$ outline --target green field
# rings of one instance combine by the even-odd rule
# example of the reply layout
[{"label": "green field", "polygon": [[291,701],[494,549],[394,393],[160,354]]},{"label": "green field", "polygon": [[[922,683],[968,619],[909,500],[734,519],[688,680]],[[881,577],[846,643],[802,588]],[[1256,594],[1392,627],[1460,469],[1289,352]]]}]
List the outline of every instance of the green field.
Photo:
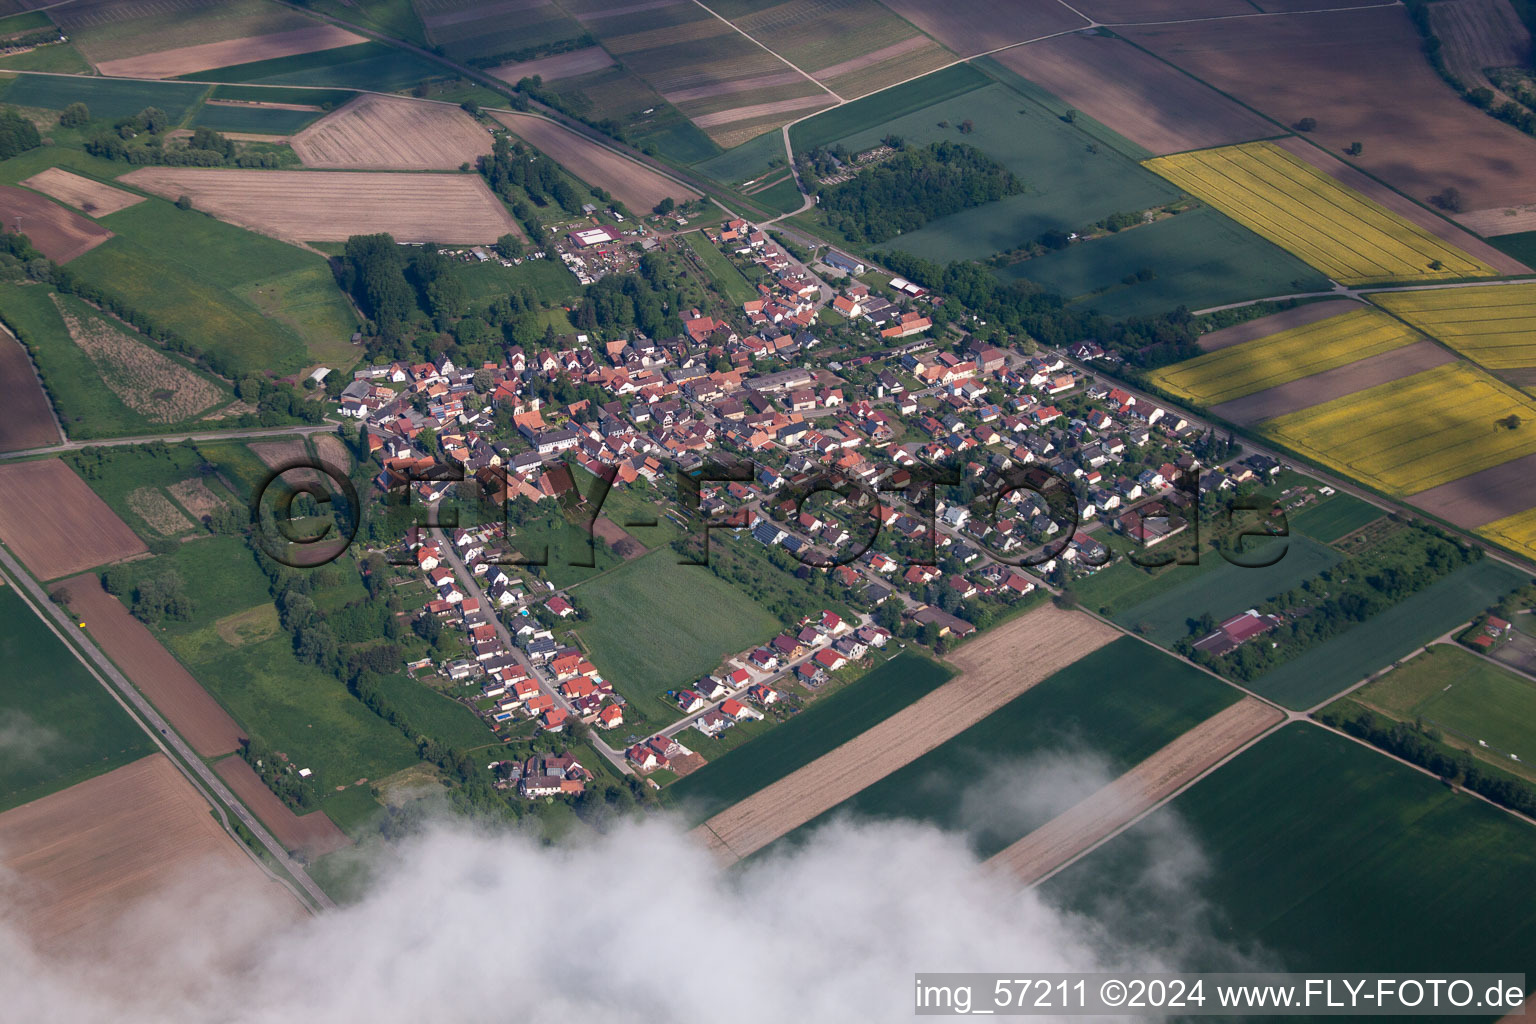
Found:
[{"label": "green field", "polygon": [[777,159],[779,168],[786,169],[786,157],[781,133],[768,132],[711,158],[692,165],[694,170],[733,188],[751,180],[756,180],[769,171],[769,165]]},{"label": "green field", "polygon": [[893,120],[991,84],[991,79],[967,63],[962,63],[904,84],[889,88],[799,122],[790,128],[790,142],[797,153],[832,144],[861,132],[875,132],[876,139],[885,133],[881,126]]},{"label": "green field", "polygon": [[1381,517],[1384,512],[1368,502],[1348,494],[1340,493],[1287,518],[1291,533],[1300,533],[1323,543],[1331,543]]},{"label": "green field", "polygon": [[1025,835],[1236,700],[1239,691],[1131,637],[1123,637],[1048,677],[991,715],[791,833],[798,838],[834,818],[849,814],[863,818],[915,820],[964,835],[977,856],[986,858]]},{"label": "green field", "polygon": [[[0,283],[0,319],[24,337],[45,380],[50,397],[69,437],[79,440],[182,430],[197,422],[197,418],[169,423],[155,423],[127,406],[107,385],[103,374],[110,371],[94,362],[72,339],[45,285],[24,286]],[[198,375],[216,384],[232,400],[226,385],[199,370]],[[65,296],[65,302],[73,304],[81,301]],[[155,346],[151,341],[138,337],[144,345]]]},{"label": "green field", "polygon": [[[1031,280],[1113,317],[1149,314],[1184,305],[1194,309],[1270,295],[1327,289],[1329,283],[1313,269],[1212,209],[1201,208],[1085,242],[1014,265],[1001,272],[1006,278]],[[1124,280],[1147,270],[1151,278],[1128,284]]]},{"label": "green field", "polygon": [[1295,709],[1309,708],[1469,619],[1512,589],[1528,581],[1528,577],[1513,568],[1487,558],[1461,568],[1382,613],[1359,624],[1248,683],[1252,691]]},{"label": "green field", "polygon": [[369,27],[385,35],[422,46],[428,44],[412,0],[308,0],[304,5],[315,12]]},{"label": "green field", "polygon": [[173,330],[205,353],[212,366],[232,376],[271,370],[287,373],[321,360],[344,368],[357,360],[349,339],[357,324],[324,259],[281,242],[223,223],[196,211],[181,211],[163,200],[151,199],[100,219],[117,236],[72,262],[70,269]]},{"label": "green field", "polygon": [[673,784],[667,791],[669,798],[693,820],[702,821],[804,766],[922,697],[954,675],[952,669],[912,651],[895,657],[853,683],[817,701],[789,721]]},{"label": "green field", "polygon": [[269,107],[210,105],[204,104],[192,118],[189,124],[194,127],[205,127],[222,132],[253,133],[282,136],[296,133],[324,115],[321,111],[300,111]]},{"label": "green field", "polygon": [[780,629],[777,620],[737,588],[718,578],[707,567],[678,564],[678,554],[664,547],[574,589],[576,603],[589,614],[578,632],[595,666],[645,715],[659,715],[666,706],[664,692],[687,684],[719,667],[724,657],[770,639]]},{"label": "green field", "polygon": [[1528,265],[1536,264],[1536,230],[1492,237],[1488,239],[1489,243],[1501,251]]},{"label": "green field", "polygon": [[1473,751],[1488,754],[1488,759],[1513,770],[1507,755],[1515,754],[1524,765],[1536,765],[1536,683],[1454,645],[1437,644],[1350,696],[1401,721],[1436,727]]},{"label": "green field", "polygon": [[93,119],[112,120],[133,115],[148,106],[154,106],[164,111],[173,123],[180,124],[206,91],[205,86],[173,82],[159,82],[109,78],[27,74],[17,78],[4,93],[4,103],[60,110],[75,102],[86,103]]},{"label": "green field", "polygon": [[310,89],[298,87],[282,87],[243,85],[217,85],[212,90],[208,98],[217,99],[315,105],[329,109],[339,107],[357,96],[355,91],[336,89]]},{"label": "green field", "polygon": [[805,198],[791,177],[786,177],[772,186],[747,197],[749,201],[776,213],[786,213],[799,210]]},{"label": "green field", "polygon": [[[1525,970],[1536,955],[1536,918],[1530,912],[1530,878],[1536,870],[1536,832],[1509,815],[1344,737],[1298,722],[1265,739],[1129,830],[1045,883],[1040,891],[1051,902],[1101,921],[1128,914],[1126,893],[1133,893],[1137,941],[1152,949],[1164,937],[1189,953],[1182,970],[1230,970],[1234,952],[1261,948],[1265,970],[1413,972]],[[1189,914],[1208,904],[1214,917],[1192,925]],[[1177,837],[1187,833],[1198,854]]]},{"label": "green field", "polygon": [[404,675],[380,677],[378,684],[380,691],[409,721],[420,732],[450,747],[463,751],[489,746],[498,741],[487,724],[463,705]]},{"label": "green field", "polygon": [[10,586],[0,586],[0,659],[7,667],[0,675],[0,812],[65,788],[155,752],[151,739]]},{"label": "green field", "polygon": [[1202,565],[1208,559],[1218,562],[1217,567],[1181,580],[1175,577],[1187,567],[1176,566],[1167,571],[1170,585],[1158,595],[1113,613],[1114,621],[1129,629],[1134,629],[1160,644],[1169,645],[1191,634],[1187,622],[1209,612],[1218,622],[1292,588],[1341,560],[1339,552],[1294,533],[1286,540],[1258,541],[1251,557],[1257,560],[1274,557],[1274,550],[1285,544],[1285,553],[1275,564],[1262,568],[1247,568],[1227,562],[1214,552],[1201,552]]},{"label": "green field", "polygon": [[199,81],[305,86],[325,88],[353,88],[389,92],[411,88],[425,79],[442,77],[450,72],[443,66],[381,42],[366,42],[312,53],[252,62],[203,71],[182,77]]},{"label": "green field", "polygon": [[699,231],[687,232],[683,237],[697,254],[715,286],[725,300],[732,304],[740,304],[758,298],[758,293],[731,261]]},{"label": "green field", "polygon": [[481,263],[454,262],[452,272],[465,286],[472,308],[489,305],[502,296],[526,287],[540,303],[555,304],[569,302],[581,293],[579,282],[560,260],[556,259],[527,260],[509,269],[494,260]]},{"label": "green field", "polygon": [[[181,481],[200,477],[199,468],[205,463],[197,449],[188,443],[162,446],[123,445],[97,449],[98,459],[89,454],[66,453],[65,461],[73,465],[95,492],[147,543],[162,537],[132,507],[128,494],[143,488],[160,489],[162,498],[176,505],[174,500],[162,489]],[[189,516],[185,533],[205,533]]]},{"label": "green field", "polygon": [[90,75],[94,70],[72,43],[56,43],[40,47],[27,52],[0,56],[0,66],[8,70],[46,72],[64,74]]}]

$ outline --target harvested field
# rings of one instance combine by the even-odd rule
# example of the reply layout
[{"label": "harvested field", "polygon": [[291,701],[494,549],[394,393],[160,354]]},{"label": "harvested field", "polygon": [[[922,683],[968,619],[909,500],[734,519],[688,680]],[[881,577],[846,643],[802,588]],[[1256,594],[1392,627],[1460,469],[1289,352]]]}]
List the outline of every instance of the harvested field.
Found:
[{"label": "harvested field", "polygon": [[491,150],[491,136],[467,113],[455,106],[375,95],[363,95],[292,136],[291,146],[306,166],[317,168],[392,170],[454,170]]},{"label": "harvested field", "polygon": [[98,62],[96,67],[103,75],[131,78],[172,78],[200,71],[256,61],[308,53],[366,42],[366,38],[331,24],[315,24],[308,27],[281,32],[163,50],[136,56]]},{"label": "harvested field", "polygon": [[[843,61],[816,69],[812,76],[823,82],[855,73],[887,60],[903,57],[909,58],[912,53],[932,44],[930,40],[920,34]],[[914,71],[913,75],[921,72]]]},{"label": "harvested field", "polygon": [[1448,244],[1497,270],[1502,274],[1523,275],[1531,272],[1531,268],[1434,212],[1414,202],[1352,166],[1298,137],[1275,140],[1273,144],[1299,158],[1350,189],[1354,190],[1385,209],[1437,237]]},{"label": "harvested field", "polygon": [[41,385],[27,350],[4,327],[0,325],[0,380],[7,381],[7,400],[0,408],[0,451],[15,451],[57,443],[62,440],[48,398]]},{"label": "harvested field", "polygon": [[1312,116],[1318,126],[1308,137],[1338,155],[1357,140],[1364,149],[1352,162],[1421,202],[1451,186],[1459,190],[1469,210],[1536,202],[1536,179],[1528,171],[1536,160],[1536,141],[1490,116],[1470,116],[1467,104],[1443,82],[1422,55],[1420,39],[1402,5],[1291,17],[1260,17],[1122,29],[1120,33],[1231,96],[1287,125]]},{"label": "harvested field", "polygon": [[1536,204],[1524,204],[1516,206],[1484,209],[1455,215],[1456,220],[1470,230],[1487,237],[1536,231]]},{"label": "harvested field", "polygon": [[324,812],[316,810],[301,816],[297,815],[272,792],[240,756],[236,755],[221,760],[214,766],[217,773],[235,794],[261,821],[289,853],[300,853],[311,860],[350,845],[350,841]]},{"label": "harvested field", "polygon": [[967,57],[1050,34],[1085,27],[1088,23],[1064,4],[1051,0],[976,0],[963,4],[935,4],[925,0],[887,0],[887,6],[961,57]]},{"label": "harvested field", "polygon": [[1230,144],[1273,136],[1280,131],[1272,122],[1121,39],[1089,33],[1075,33],[1000,52],[993,58],[1156,155]]},{"label": "harvested field", "polygon": [[349,472],[352,465],[351,454],[342,440],[335,435],[322,433],[311,437],[318,455],[325,462],[345,472]]},{"label": "harvested field", "polygon": [[169,199],[188,194],[197,208],[231,223],[290,242],[341,241],[356,233],[390,232],[400,242],[488,243],[509,232],[521,235],[523,231],[478,175],[303,171],[276,171],[206,168],[145,167],[124,175],[124,180]]},{"label": "harvested field", "polygon": [[1282,711],[1253,697],[1245,697],[1170,743],[1137,766],[987,861],[988,865],[1008,872],[1026,884],[1033,884],[1111,836],[1156,805],[1169,798],[1235,754],[1265,732],[1286,720]]},{"label": "harvested field", "polygon": [[1489,68],[1525,66],[1531,54],[1531,36],[1508,0],[1443,0],[1426,7],[1432,29],[1442,42],[1441,55],[1447,67],[1469,89],[1491,86],[1483,72]]},{"label": "harvested field", "polygon": [[1536,507],[1536,454],[1508,461],[1439,486],[1418,492],[1412,499],[1415,505],[1434,515],[1460,526],[1469,528],[1480,527]]},{"label": "harvested field", "polygon": [[53,579],[147,552],[135,534],[71,468],[56,458],[39,461],[0,465],[0,538],[39,580]]},{"label": "harvested field", "polygon": [[208,758],[234,751],[246,736],[240,726],[139,620],[131,616],[118,599],[104,591],[95,575],[81,575],[54,586],[54,591],[68,589],[70,607],[86,624],[87,633],[198,754]]},{"label": "harvested field", "polygon": [[291,894],[265,874],[215,820],[205,799],[164,755],[158,753],[0,815],[0,864],[15,878],[8,880],[5,904],[8,918],[44,948],[74,948],[104,936],[141,900],[175,890],[179,898],[180,926],[196,929],[222,927],[236,911],[252,927],[270,927],[297,920],[303,913]]},{"label": "harvested field", "polygon": [[192,516],[200,521],[204,518],[228,507],[228,503],[211,490],[201,479],[193,478],[170,485],[166,489]]},{"label": "harvested field", "polygon": [[1438,339],[1479,364],[1494,369],[1536,367],[1536,282],[1497,286],[1385,293],[1372,296],[1372,301]]},{"label": "harvested field", "polygon": [[224,395],[214,383],[127,331],[119,322],[80,302],[65,302],[55,293],[52,298],[71,338],[99,369],[103,381],[124,404],[153,423],[168,424],[191,418],[219,403]]},{"label": "harvested field", "polygon": [[700,197],[697,192],[559,125],[538,116],[498,111],[491,115],[525,141],[575,173],[588,184],[604,188],[634,211],[648,211],[667,196],[683,202]]},{"label": "harvested field", "polygon": [[510,84],[514,84],[524,77],[540,76],[546,84],[607,68],[613,64],[613,58],[599,45],[528,61],[505,64],[488,69],[486,73]]},{"label": "harvested field", "polygon": [[961,670],[960,675],[846,743],[705,822],[695,833],[726,859],[744,857],[808,821],[977,722],[1052,673],[1118,637],[1118,630],[1081,613],[1045,606],[1029,612],[962,647],[949,660]]},{"label": "harvested field", "polygon": [[126,494],[126,505],[153,530],[162,537],[176,536],[192,529],[194,524],[158,489],[153,487],[140,487]]},{"label": "harvested field", "polygon": [[645,546],[611,519],[604,516],[596,519],[592,526],[593,534],[599,539],[613,548],[616,553],[626,560],[630,560],[646,554]]},{"label": "harvested field", "polygon": [[295,439],[286,441],[254,442],[247,446],[270,470],[286,464],[306,459],[308,454],[303,441]]},{"label": "harvested field", "polygon": [[1291,152],[1264,141],[1159,158],[1146,162],[1147,167],[1340,282],[1353,285],[1381,281],[1420,281],[1496,275],[1493,269],[1359,193],[1346,188]]},{"label": "harvested field", "polygon": [[144,201],[144,197],[84,177],[58,167],[52,167],[22,180],[20,184],[72,206],[93,217],[101,217]]},{"label": "harvested field", "polygon": [[11,231],[20,223],[21,230],[38,250],[57,263],[66,263],[101,244],[113,236],[112,232],[88,219],[36,193],[14,186],[0,186],[0,221]]},{"label": "harvested field", "polygon": [[1458,361],[1265,422],[1263,432],[1316,461],[1390,494],[1414,494],[1536,451],[1536,401],[1465,362]]},{"label": "harvested field", "polygon": [[1455,355],[1431,341],[1424,340],[1308,376],[1211,407],[1211,413],[1236,424],[1247,426],[1304,409],[1454,362]]},{"label": "harvested field", "polygon": [[1342,299],[1311,302],[1267,316],[1210,332],[1201,336],[1198,343],[1202,351],[1209,352],[1267,337],[1285,330],[1300,327],[1359,309],[1361,304],[1353,300]]},{"label": "harvested field", "polygon": [[1148,378],[1168,393],[1194,404],[1214,406],[1416,343],[1421,336],[1397,320],[1369,307],[1358,307],[1350,312],[1240,345],[1230,346],[1154,371]]},{"label": "harvested field", "polygon": [[798,72],[788,71],[671,91],[665,97],[671,102],[678,104],[743,92],[753,92],[785,85],[800,84],[806,80]]}]

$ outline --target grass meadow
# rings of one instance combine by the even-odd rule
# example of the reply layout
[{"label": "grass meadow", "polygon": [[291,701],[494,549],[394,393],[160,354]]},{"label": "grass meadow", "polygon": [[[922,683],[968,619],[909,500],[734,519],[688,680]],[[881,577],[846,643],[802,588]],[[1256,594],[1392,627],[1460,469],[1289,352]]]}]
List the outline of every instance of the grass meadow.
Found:
[{"label": "grass meadow", "polygon": [[1368,502],[1348,494],[1340,493],[1287,518],[1291,533],[1299,533],[1325,544],[1331,543],[1381,517],[1385,512]]}]

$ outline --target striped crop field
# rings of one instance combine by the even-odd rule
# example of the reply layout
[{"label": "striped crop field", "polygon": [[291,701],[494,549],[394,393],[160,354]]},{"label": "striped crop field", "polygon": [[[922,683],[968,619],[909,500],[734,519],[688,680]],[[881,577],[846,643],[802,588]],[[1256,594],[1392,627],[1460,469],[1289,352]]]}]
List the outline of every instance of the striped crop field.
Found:
[{"label": "striped crop field", "polygon": [[1155,158],[1144,165],[1345,285],[1497,276],[1495,270],[1344,185],[1295,156],[1265,141]]},{"label": "striped crop field", "polygon": [[1477,528],[1475,532],[1528,558],[1536,559],[1536,507],[1494,521]]},{"label": "striped crop field", "polygon": [[1360,309],[1216,351],[1157,370],[1149,379],[1174,396],[1202,405],[1215,405],[1399,348],[1421,340],[1413,330],[1377,310]]},{"label": "striped crop field", "polygon": [[1263,432],[1307,457],[1388,493],[1412,494],[1536,451],[1536,401],[1469,364],[1457,361],[1264,422]]},{"label": "striped crop field", "polygon": [[1536,283],[1372,294],[1371,300],[1487,368],[1500,369],[1536,366]]}]

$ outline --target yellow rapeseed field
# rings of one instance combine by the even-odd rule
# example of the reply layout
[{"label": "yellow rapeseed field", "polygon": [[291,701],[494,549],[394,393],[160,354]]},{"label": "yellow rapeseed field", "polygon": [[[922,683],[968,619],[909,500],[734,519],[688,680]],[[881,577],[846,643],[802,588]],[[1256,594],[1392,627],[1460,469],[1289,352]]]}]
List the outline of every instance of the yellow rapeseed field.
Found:
[{"label": "yellow rapeseed field", "polygon": [[1529,558],[1536,558],[1536,509],[1530,509],[1484,525],[1476,529],[1476,533],[1505,546]]},{"label": "yellow rapeseed field", "polygon": [[1269,142],[1256,142],[1151,159],[1144,165],[1254,231],[1291,252],[1343,284],[1496,276],[1496,271]]},{"label": "yellow rapeseed field", "polygon": [[1302,454],[1388,493],[1412,494],[1536,451],[1536,401],[1467,363],[1455,362],[1264,422],[1264,432]]},{"label": "yellow rapeseed field", "polygon": [[1169,393],[1197,404],[1216,405],[1420,341],[1420,336],[1400,322],[1376,310],[1364,308],[1215,351],[1157,370],[1149,378]]},{"label": "yellow rapeseed field", "polygon": [[1439,339],[1485,367],[1500,369],[1536,366],[1536,283],[1513,284],[1371,294],[1370,300]]}]

